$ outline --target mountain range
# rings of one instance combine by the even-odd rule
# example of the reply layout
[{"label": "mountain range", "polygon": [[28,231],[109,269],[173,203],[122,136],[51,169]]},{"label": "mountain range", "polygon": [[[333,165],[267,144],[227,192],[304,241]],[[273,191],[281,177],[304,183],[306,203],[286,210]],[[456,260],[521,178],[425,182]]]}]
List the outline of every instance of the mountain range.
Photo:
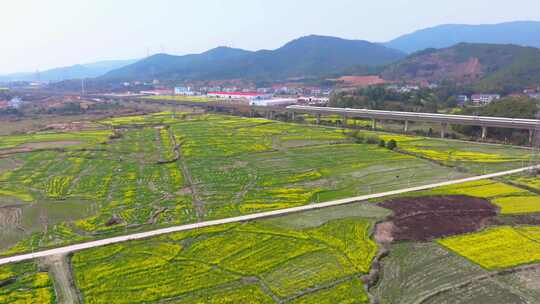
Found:
[{"label": "mountain range", "polygon": [[430,48],[446,48],[461,43],[513,44],[524,46],[540,47],[540,22],[536,21],[517,21],[497,24],[477,25],[448,24],[420,30],[413,33],[402,36],[384,44],[388,47],[400,50],[406,53],[412,53]]},{"label": "mountain range", "polygon": [[92,78],[101,76],[110,71],[135,63],[138,60],[112,60],[108,61],[102,61],[85,64],[81,64],[65,67],[55,68],[39,72],[29,73],[17,73],[5,75],[0,75],[0,82],[29,81],[48,81],[52,82],[61,81],[69,79]]},{"label": "mountain range", "polygon": [[403,52],[388,48],[382,45],[361,40],[349,40],[332,37],[311,35],[294,40],[275,50],[264,50],[253,52],[244,50],[221,47],[199,54],[179,56],[160,54],[149,57],[131,65],[107,73],[101,78],[126,80],[137,79],[228,79],[238,78],[261,79],[282,79],[298,77],[315,77],[330,74],[355,65],[382,65],[394,62],[405,57]]},{"label": "mountain range", "polygon": [[[332,37],[311,35],[294,40],[275,50],[262,50],[256,52],[220,47],[201,54],[178,56],[162,54],[155,55],[128,66],[107,73],[100,79],[167,79],[182,80],[205,79],[228,79],[235,78],[273,80],[307,77],[318,77],[333,74],[345,74],[349,72],[368,73],[383,71],[383,76],[403,75],[407,79],[413,78],[411,73],[403,73],[404,68],[416,70],[427,75],[414,75],[418,78],[436,82],[442,79],[456,79],[464,83],[474,83],[491,75],[495,70],[500,73],[492,77],[506,81],[512,80],[508,73],[502,68],[515,69],[520,65],[519,72],[530,76],[534,67],[528,68],[522,62],[529,60],[535,49],[518,49],[519,46],[540,48],[540,22],[530,21],[520,21],[490,25],[444,25],[426,29],[405,35],[386,43],[375,43],[359,40],[349,40]],[[426,59],[426,53],[435,54],[434,49],[444,50],[438,55],[451,53],[464,58],[465,62],[461,62],[455,58],[446,61],[436,60],[439,64],[450,65],[444,68],[434,67],[433,74],[428,77],[430,70],[425,68],[433,58],[425,62],[418,59]],[[467,62],[477,75],[462,75],[446,74],[446,72],[460,74]],[[494,59],[498,56],[511,56],[512,60],[502,58]],[[475,65],[474,60],[478,60],[481,64]],[[458,48],[447,50],[457,44]],[[493,66],[487,62],[497,62]],[[507,47],[510,43],[516,47]],[[390,66],[385,69],[380,66]],[[494,85],[500,87],[501,83]]]},{"label": "mountain range", "polygon": [[[39,81],[59,81],[67,79],[96,77],[99,82],[160,79],[164,80],[233,79],[269,80],[274,81],[302,78],[318,78],[332,75],[349,74],[380,74],[391,79],[423,79],[434,81],[450,79],[465,83],[474,83],[488,79],[500,86],[502,81],[514,81],[511,75],[515,74],[521,83],[536,81],[536,51],[540,46],[540,21],[519,21],[489,25],[443,25],[404,35],[386,43],[374,43],[362,40],[350,40],[333,37],[312,35],[294,40],[275,50],[250,51],[225,47],[219,47],[199,54],[183,55],[157,54],[138,61],[134,60],[110,61],[53,69],[39,73]],[[23,73],[0,77],[0,82],[23,80],[37,80],[37,73]]]}]

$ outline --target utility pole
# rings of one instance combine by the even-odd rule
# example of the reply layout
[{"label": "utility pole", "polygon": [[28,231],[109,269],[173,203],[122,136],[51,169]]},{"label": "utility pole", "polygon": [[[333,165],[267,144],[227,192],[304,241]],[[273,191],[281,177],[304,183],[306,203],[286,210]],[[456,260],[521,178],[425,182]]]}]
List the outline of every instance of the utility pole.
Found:
[{"label": "utility pole", "polygon": [[85,95],[85,81],[83,77],[81,80],[81,97],[84,97]]}]

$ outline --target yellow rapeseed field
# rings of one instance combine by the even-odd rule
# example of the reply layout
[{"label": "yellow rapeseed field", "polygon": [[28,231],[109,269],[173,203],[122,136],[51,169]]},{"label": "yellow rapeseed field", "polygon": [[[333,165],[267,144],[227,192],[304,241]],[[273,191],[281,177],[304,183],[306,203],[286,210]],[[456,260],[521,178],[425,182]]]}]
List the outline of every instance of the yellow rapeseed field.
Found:
[{"label": "yellow rapeseed field", "polygon": [[503,269],[536,262],[540,262],[540,242],[533,240],[514,228],[506,226],[491,228],[481,232],[458,236],[451,237],[439,240],[438,243],[488,270]]},{"label": "yellow rapeseed field", "polygon": [[509,197],[504,197],[498,198],[492,201],[493,203],[501,208],[501,214],[505,214],[509,215],[512,214],[516,214],[535,213],[540,212],[540,196],[513,196]]}]

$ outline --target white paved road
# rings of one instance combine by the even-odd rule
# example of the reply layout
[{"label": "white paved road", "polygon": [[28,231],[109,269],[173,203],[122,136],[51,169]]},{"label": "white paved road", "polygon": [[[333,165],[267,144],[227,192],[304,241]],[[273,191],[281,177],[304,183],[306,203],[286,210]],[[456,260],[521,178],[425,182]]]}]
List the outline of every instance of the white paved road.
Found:
[{"label": "white paved road", "polygon": [[60,254],[65,254],[92,248],[114,244],[134,240],[138,240],[173,233],[232,223],[251,221],[266,218],[280,216],[288,214],[330,207],[348,204],[378,198],[431,189],[439,187],[459,184],[469,182],[493,178],[519,173],[534,169],[540,169],[540,166],[533,166],[513,170],[473,177],[409,188],[362,196],[354,197],[322,203],[313,204],[297,207],[253,214],[216,220],[202,222],[138,233],[83,243],[58,248],[31,253],[13,256],[0,259],[0,265],[25,261],[48,256]]}]

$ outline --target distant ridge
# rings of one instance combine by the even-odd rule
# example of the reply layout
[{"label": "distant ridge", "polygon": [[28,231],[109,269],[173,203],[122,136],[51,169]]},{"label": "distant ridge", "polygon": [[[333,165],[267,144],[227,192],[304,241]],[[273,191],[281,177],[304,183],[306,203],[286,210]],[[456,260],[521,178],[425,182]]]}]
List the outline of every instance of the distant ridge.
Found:
[{"label": "distant ridge", "polygon": [[107,61],[102,61],[86,64],[81,64],[65,67],[51,69],[39,72],[39,79],[38,77],[38,73],[17,73],[5,75],[0,75],[0,82],[27,81],[47,81],[56,82],[70,79],[91,78],[98,77],[105,74],[110,71],[136,62],[138,60],[111,60]]},{"label": "distant ridge", "polygon": [[388,47],[400,50],[406,53],[411,53],[430,48],[446,48],[461,43],[478,43],[501,44],[514,44],[523,46],[540,47],[540,21],[516,21],[497,24],[472,25],[456,24],[448,24],[424,29],[408,34],[399,37],[385,44]]}]

